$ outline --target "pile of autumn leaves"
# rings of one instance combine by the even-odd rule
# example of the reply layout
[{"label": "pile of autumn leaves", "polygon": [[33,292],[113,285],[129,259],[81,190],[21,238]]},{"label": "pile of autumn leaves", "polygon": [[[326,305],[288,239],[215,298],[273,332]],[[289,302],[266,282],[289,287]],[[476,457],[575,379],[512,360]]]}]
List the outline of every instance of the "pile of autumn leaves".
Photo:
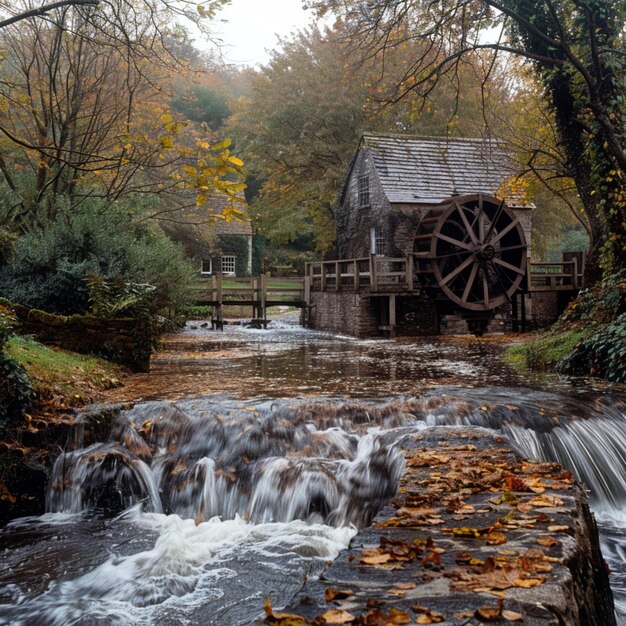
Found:
[{"label": "pile of autumn leaves", "polygon": [[[565,503],[560,497],[545,492],[571,490],[574,484],[571,474],[555,463],[526,463],[502,447],[489,447],[479,451],[472,443],[446,448],[445,440],[437,449],[416,450],[409,455],[399,494],[393,503],[397,506],[396,516],[374,525],[380,528],[413,528],[438,527],[437,538],[416,536],[408,541],[381,536],[379,546],[361,549],[359,566],[400,571],[410,564],[421,566],[418,580],[396,582],[387,592],[390,598],[401,598],[419,585],[440,577],[449,578],[451,590],[459,592],[484,593],[494,596],[494,603],[458,612],[448,617],[433,608],[412,603],[409,611],[396,608],[383,610],[381,600],[369,599],[358,616],[340,607],[344,600],[356,600],[351,589],[326,588],[325,601],[334,607],[310,620],[298,615],[274,612],[268,599],[265,605],[266,623],[283,626],[341,624],[376,626],[441,623],[450,619],[464,621],[475,618],[482,622],[522,622],[523,614],[503,607],[507,590],[514,588],[530,589],[544,584],[558,559],[545,553],[559,547],[558,533],[572,532],[568,524],[558,523],[552,516]],[[453,546],[453,565],[442,563],[442,556],[451,550],[441,546],[454,542],[455,538],[471,546],[498,546],[492,557]],[[532,547],[508,549],[509,533],[535,529]],[[476,515],[489,523],[483,526],[471,526],[472,517]],[[474,504],[466,503],[471,498]]]}]

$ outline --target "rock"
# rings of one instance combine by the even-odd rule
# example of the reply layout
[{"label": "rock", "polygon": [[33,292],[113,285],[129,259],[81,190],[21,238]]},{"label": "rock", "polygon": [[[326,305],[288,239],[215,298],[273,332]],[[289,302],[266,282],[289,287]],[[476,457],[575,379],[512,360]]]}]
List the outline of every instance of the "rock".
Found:
[{"label": "rock", "polygon": [[[318,580],[308,581],[285,612],[303,617],[301,624],[324,624],[329,611],[342,611],[354,617],[345,624],[369,624],[442,623],[454,625],[517,621],[527,626],[614,626],[616,622],[606,567],[599,550],[597,530],[582,487],[559,464],[526,462],[508,448],[501,438],[473,430],[445,428],[408,436],[402,442],[407,462],[397,495],[378,514],[369,527],[362,529]],[[265,623],[281,623],[268,616]]]}]

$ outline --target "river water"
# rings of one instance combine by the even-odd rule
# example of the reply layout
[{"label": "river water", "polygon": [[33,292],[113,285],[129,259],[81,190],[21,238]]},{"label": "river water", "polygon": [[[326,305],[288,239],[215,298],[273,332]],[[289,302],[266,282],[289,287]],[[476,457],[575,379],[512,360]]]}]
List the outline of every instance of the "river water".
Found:
[{"label": "river water", "polygon": [[[0,624],[32,625],[211,624],[229,626],[255,622],[269,593],[276,608],[289,602],[307,576],[316,576],[395,491],[404,461],[394,445],[406,434],[436,426],[466,425],[498,432],[526,457],[560,461],[586,483],[601,528],[603,552],[611,568],[617,609],[626,610],[626,389],[599,381],[517,374],[501,362],[502,343],[469,338],[373,340],[365,341],[302,329],[295,324],[275,321],[267,331],[231,326],[218,333],[193,323],[182,333],[166,338],[149,375],[135,375],[126,386],[109,392],[109,402],[132,401],[133,405],[118,410],[109,435],[103,442],[83,442],[80,427],[54,467],[45,516],[16,520],[0,532]],[[98,407],[86,413],[84,421],[98,419]]]}]

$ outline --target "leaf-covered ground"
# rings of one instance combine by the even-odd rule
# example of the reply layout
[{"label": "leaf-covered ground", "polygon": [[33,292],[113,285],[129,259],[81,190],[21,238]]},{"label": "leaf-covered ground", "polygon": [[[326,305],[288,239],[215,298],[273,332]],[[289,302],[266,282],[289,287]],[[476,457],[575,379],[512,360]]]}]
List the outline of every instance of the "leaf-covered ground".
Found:
[{"label": "leaf-covered ground", "polygon": [[596,606],[592,607],[596,621],[587,621],[583,597],[598,595],[595,589],[584,588],[594,577],[607,579],[600,560],[593,561],[581,501],[582,493],[572,476],[557,464],[524,461],[506,447],[501,439],[467,430],[455,432],[413,436],[406,441],[406,467],[398,494],[376,518],[373,525],[357,534],[351,545],[317,581],[309,581],[293,605],[283,612],[272,609],[271,596],[265,604],[266,623],[284,626],[338,624],[362,625],[519,623],[524,625],[565,624],[612,624],[611,618]]}]

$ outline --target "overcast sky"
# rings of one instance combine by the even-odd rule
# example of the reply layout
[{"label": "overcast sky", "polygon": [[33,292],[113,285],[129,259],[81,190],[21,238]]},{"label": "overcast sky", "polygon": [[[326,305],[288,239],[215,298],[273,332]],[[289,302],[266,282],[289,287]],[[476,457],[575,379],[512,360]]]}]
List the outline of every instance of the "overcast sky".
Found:
[{"label": "overcast sky", "polygon": [[267,51],[276,47],[277,35],[286,36],[296,30],[304,28],[310,22],[311,14],[303,10],[301,0],[232,0],[230,5],[220,12],[218,19],[225,19],[226,23],[216,25],[225,44],[223,52],[228,62],[249,65],[263,64],[270,58]]}]

